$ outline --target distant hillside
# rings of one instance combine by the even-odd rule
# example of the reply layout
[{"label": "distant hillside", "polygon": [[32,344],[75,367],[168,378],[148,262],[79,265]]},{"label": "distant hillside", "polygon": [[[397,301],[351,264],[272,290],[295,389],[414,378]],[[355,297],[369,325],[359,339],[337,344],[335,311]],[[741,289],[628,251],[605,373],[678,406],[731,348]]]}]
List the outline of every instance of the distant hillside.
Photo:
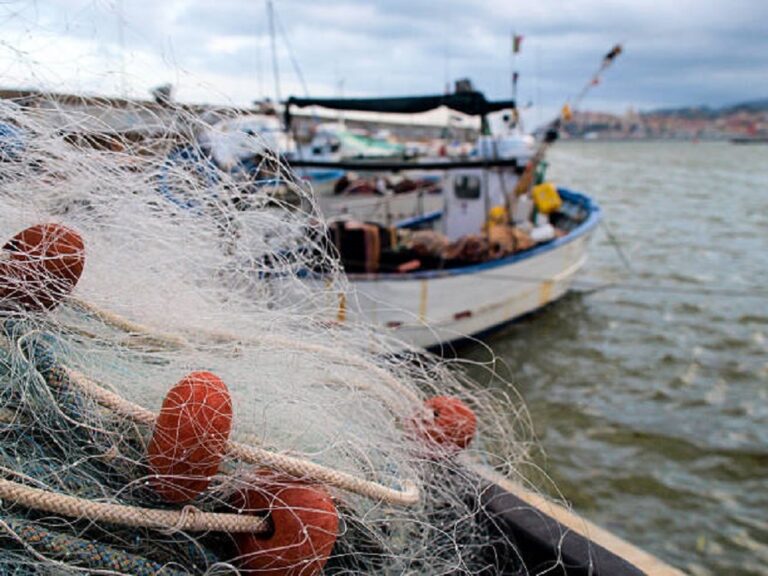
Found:
[{"label": "distant hillside", "polygon": [[726,140],[734,138],[768,138],[768,98],[762,98],[721,107],[710,107],[706,106],[669,108],[638,113],[631,109],[621,115],[590,111],[578,111],[573,114],[573,118],[562,127],[567,137],[593,139],[629,139]]},{"label": "distant hillside", "polygon": [[715,108],[704,106],[672,108],[667,108],[654,110],[642,113],[643,116],[667,117],[673,117],[691,119],[715,119],[729,116],[736,113],[743,112],[755,113],[756,112],[768,112],[768,98],[759,99],[743,102],[732,105]]},{"label": "distant hillside", "polygon": [[745,111],[748,112],[768,112],[768,98],[765,98],[741,103],[732,106],[721,108],[724,113],[732,113]]}]

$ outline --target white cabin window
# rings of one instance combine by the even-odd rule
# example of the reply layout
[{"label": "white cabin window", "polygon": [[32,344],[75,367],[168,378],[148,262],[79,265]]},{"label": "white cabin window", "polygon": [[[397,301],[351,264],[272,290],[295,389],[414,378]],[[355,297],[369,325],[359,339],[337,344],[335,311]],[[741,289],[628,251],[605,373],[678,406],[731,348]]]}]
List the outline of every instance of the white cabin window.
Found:
[{"label": "white cabin window", "polygon": [[455,177],[454,184],[454,191],[456,199],[469,200],[475,200],[480,198],[481,194],[481,181],[479,177],[474,175],[459,175]]}]

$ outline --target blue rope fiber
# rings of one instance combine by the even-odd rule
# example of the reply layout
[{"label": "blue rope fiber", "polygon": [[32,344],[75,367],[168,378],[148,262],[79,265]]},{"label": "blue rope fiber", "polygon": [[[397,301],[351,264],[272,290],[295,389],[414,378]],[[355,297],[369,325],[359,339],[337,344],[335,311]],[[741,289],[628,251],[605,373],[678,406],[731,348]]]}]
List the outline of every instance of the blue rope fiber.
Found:
[{"label": "blue rope fiber", "polygon": [[23,131],[15,126],[5,123],[0,123],[0,161],[4,161],[8,162],[20,160],[26,147],[26,144]]},{"label": "blue rope fiber", "polygon": [[[83,498],[113,500],[132,505],[160,507],[164,505],[143,482],[135,482],[146,474],[140,463],[144,457],[144,444],[139,432],[133,425],[102,409],[70,382],[58,363],[70,353],[65,342],[29,322],[7,319],[0,324],[0,329],[12,344],[8,351],[0,347],[0,404],[5,410],[0,426],[0,466],[17,472],[10,479],[33,478],[35,486]],[[45,525],[52,517],[4,501],[0,503],[0,518],[26,544],[39,554],[66,565],[138,575],[159,574],[165,575],[200,574],[220,560],[204,543],[208,541],[181,534],[163,534],[150,530],[97,525],[87,520],[58,520],[55,529]],[[41,561],[7,532],[0,529],[0,574],[37,574]],[[113,447],[116,457],[104,458]]]},{"label": "blue rope fiber", "polygon": [[[190,573],[172,567],[163,565],[143,557],[128,553],[107,545],[51,530],[23,519],[7,517],[2,520],[7,526],[24,544],[44,556],[66,562],[68,566],[101,570],[110,570],[134,576],[151,576],[155,575],[174,576],[182,576]],[[6,540],[13,537],[6,532]]]},{"label": "blue rope fiber", "polygon": [[166,200],[180,208],[197,212],[202,208],[200,201],[187,195],[184,190],[180,190],[178,184],[173,182],[173,171],[183,170],[195,175],[202,180],[206,189],[213,193],[220,179],[218,170],[214,164],[197,150],[190,146],[174,149],[167,157],[161,168],[157,178],[157,192]]}]

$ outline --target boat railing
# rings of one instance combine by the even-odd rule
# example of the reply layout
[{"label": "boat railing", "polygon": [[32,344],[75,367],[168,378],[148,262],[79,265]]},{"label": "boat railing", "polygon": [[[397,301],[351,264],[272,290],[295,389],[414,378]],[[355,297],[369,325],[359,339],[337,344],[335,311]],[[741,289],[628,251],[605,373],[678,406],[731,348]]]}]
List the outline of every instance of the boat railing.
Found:
[{"label": "boat railing", "polygon": [[516,158],[510,158],[484,159],[438,160],[425,162],[417,161],[372,161],[350,160],[333,161],[312,159],[295,159],[288,161],[293,168],[332,168],[365,172],[395,172],[405,170],[434,171],[443,171],[472,168],[509,168],[517,170],[525,169]]}]

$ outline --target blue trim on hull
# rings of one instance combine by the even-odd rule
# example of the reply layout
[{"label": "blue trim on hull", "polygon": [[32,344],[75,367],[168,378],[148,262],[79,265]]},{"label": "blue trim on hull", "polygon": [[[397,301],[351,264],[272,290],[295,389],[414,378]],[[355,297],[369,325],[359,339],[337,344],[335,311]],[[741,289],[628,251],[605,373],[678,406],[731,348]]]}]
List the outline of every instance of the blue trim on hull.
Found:
[{"label": "blue trim on hull", "polygon": [[442,210],[436,210],[423,215],[409,218],[399,221],[394,225],[398,228],[409,228],[425,224],[431,223],[439,219],[442,215]]},{"label": "blue trim on hull", "polygon": [[334,182],[344,176],[346,172],[344,170],[324,169],[300,168],[295,169],[299,176],[314,183],[319,183]]},{"label": "blue trim on hull", "polygon": [[[405,281],[440,278],[480,272],[505,266],[537,256],[545,252],[553,250],[591,232],[597,225],[601,218],[602,212],[599,206],[588,196],[559,187],[558,191],[563,199],[584,208],[588,213],[588,218],[565,236],[546,242],[526,251],[517,253],[497,260],[452,269],[419,271],[404,273],[348,274],[348,278],[357,282],[368,282],[384,280]],[[432,221],[437,218],[433,212],[422,217],[405,221],[410,226]]]}]

